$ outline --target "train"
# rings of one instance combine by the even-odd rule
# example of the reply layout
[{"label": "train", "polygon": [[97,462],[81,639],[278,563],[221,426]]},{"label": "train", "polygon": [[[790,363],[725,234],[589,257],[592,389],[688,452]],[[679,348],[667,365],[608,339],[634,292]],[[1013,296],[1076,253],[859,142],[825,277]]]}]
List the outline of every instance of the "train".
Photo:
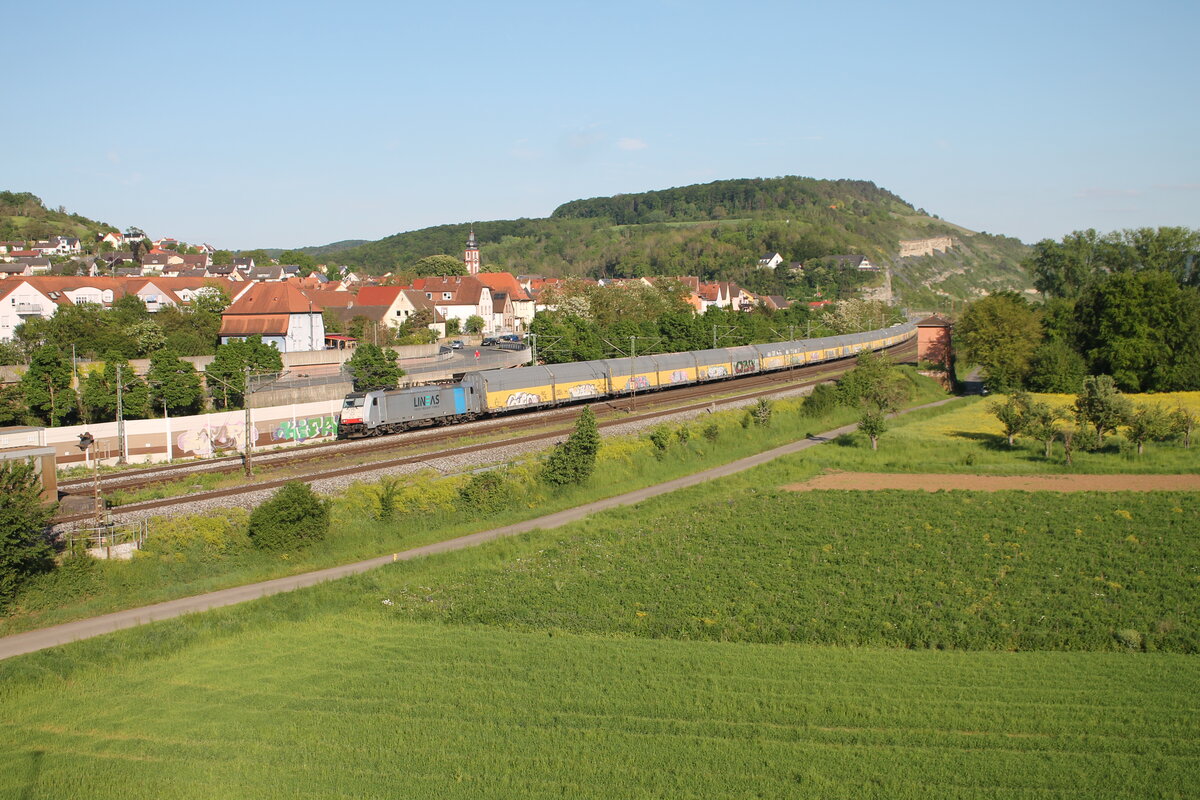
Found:
[{"label": "train", "polygon": [[808,365],[852,356],[864,350],[883,350],[916,337],[915,324],[906,323],[872,331],[819,338],[675,353],[477,371],[465,374],[457,383],[349,393],[344,400],[338,427],[338,438],[357,438],[398,433],[419,427],[460,423],[482,417],[601,399],[626,397],[634,394],[727,379]]}]

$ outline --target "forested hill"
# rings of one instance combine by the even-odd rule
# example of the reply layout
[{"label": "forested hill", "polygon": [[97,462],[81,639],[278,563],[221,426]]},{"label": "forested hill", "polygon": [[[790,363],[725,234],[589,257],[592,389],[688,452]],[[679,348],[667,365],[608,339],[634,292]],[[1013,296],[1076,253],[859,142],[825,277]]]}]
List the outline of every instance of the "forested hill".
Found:
[{"label": "forested hill", "polygon": [[720,220],[731,217],[794,212],[823,208],[859,213],[878,211],[913,214],[915,209],[900,198],[868,181],[854,180],[821,180],[809,178],[785,177],[786,178],[730,180],[640,193],[572,201],[559,206],[552,214],[552,218],[606,218],[619,225],[688,221]]},{"label": "forested hill", "polygon": [[[437,254],[460,255],[472,226],[480,243],[482,264],[488,269],[555,276],[626,277],[649,275],[697,275],[705,279],[733,279],[756,291],[783,292],[789,287],[773,285],[754,267],[762,253],[779,252],[790,263],[839,254],[863,254],[878,264],[896,264],[895,288],[909,304],[935,305],[948,298],[961,299],[996,289],[1027,289],[1032,283],[1018,264],[1029,250],[1015,239],[972,232],[935,217],[868,181],[786,177],[724,181],[636,194],[573,201],[558,207],[549,218],[481,222],[439,226],[400,234],[334,254],[332,259],[374,273],[409,270],[422,257]],[[950,253],[933,257],[898,260],[899,240],[951,236],[957,244]]]},{"label": "forested hill", "polygon": [[29,241],[44,240],[57,235],[79,238],[86,248],[95,242],[98,234],[119,229],[115,226],[89,219],[78,214],[69,213],[62,207],[55,210],[47,209],[40,198],[31,193],[24,192],[0,191],[0,241]]}]

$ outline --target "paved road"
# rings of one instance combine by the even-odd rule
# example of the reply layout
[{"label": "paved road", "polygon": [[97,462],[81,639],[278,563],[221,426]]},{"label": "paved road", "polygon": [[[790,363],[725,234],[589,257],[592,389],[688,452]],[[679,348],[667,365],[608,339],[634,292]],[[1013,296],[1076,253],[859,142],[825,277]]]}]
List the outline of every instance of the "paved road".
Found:
[{"label": "paved road", "polygon": [[[526,521],[355,563],[170,601],[0,638],[0,659],[6,658],[185,614],[231,605],[375,569],[385,564],[470,547],[495,539],[519,534],[538,529],[552,529],[608,509],[635,504],[660,495],[760,466],[782,456],[802,451],[854,430],[857,426],[852,424],[688,476]],[[904,414],[918,409],[940,406],[954,399],[949,398],[900,412]]]}]

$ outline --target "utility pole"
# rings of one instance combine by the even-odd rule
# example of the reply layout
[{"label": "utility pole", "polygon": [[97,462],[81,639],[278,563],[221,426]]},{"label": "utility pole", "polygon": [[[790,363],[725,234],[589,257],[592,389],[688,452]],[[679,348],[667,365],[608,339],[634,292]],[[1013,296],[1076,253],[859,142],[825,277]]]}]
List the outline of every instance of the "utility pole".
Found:
[{"label": "utility pole", "polygon": [[530,362],[530,366],[537,366],[536,346],[537,334],[535,333],[529,333],[528,337],[530,341],[531,357]]},{"label": "utility pole", "polygon": [[250,368],[248,364],[244,368],[244,393],[243,402],[245,407],[244,450],[244,469],[246,477],[253,476],[251,460],[252,446],[252,429],[251,410],[249,399],[251,391],[250,386]]},{"label": "utility pole", "polygon": [[636,336],[631,336],[630,355],[630,377],[629,384],[630,388],[631,412],[636,408],[636,385],[634,380],[635,372],[635,356]]},{"label": "utility pole", "polygon": [[118,425],[119,453],[117,462],[118,466],[127,464],[127,452],[123,414],[123,389],[122,366],[118,363],[116,366],[117,390],[117,421]]}]

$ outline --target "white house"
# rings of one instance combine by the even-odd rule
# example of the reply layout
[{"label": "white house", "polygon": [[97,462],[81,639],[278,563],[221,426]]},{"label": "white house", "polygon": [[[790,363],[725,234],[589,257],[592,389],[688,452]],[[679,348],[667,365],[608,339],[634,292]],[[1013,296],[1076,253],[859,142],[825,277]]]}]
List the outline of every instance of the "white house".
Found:
[{"label": "white house", "polygon": [[11,341],[16,328],[29,319],[36,317],[46,319],[53,317],[57,309],[58,301],[25,280],[16,279],[0,282],[0,341]]},{"label": "white house", "polygon": [[293,282],[276,281],[251,285],[222,315],[222,324],[219,334],[221,344],[255,335],[261,335],[264,342],[271,344],[282,352],[323,350],[325,334],[322,307],[306,297]]},{"label": "white house", "polygon": [[484,321],[484,333],[494,333],[493,303],[491,290],[474,276],[442,276],[436,277],[419,278],[413,282],[413,288],[423,292],[446,322],[458,320],[461,328],[465,328],[468,318],[472,316],[480,316]]}]

